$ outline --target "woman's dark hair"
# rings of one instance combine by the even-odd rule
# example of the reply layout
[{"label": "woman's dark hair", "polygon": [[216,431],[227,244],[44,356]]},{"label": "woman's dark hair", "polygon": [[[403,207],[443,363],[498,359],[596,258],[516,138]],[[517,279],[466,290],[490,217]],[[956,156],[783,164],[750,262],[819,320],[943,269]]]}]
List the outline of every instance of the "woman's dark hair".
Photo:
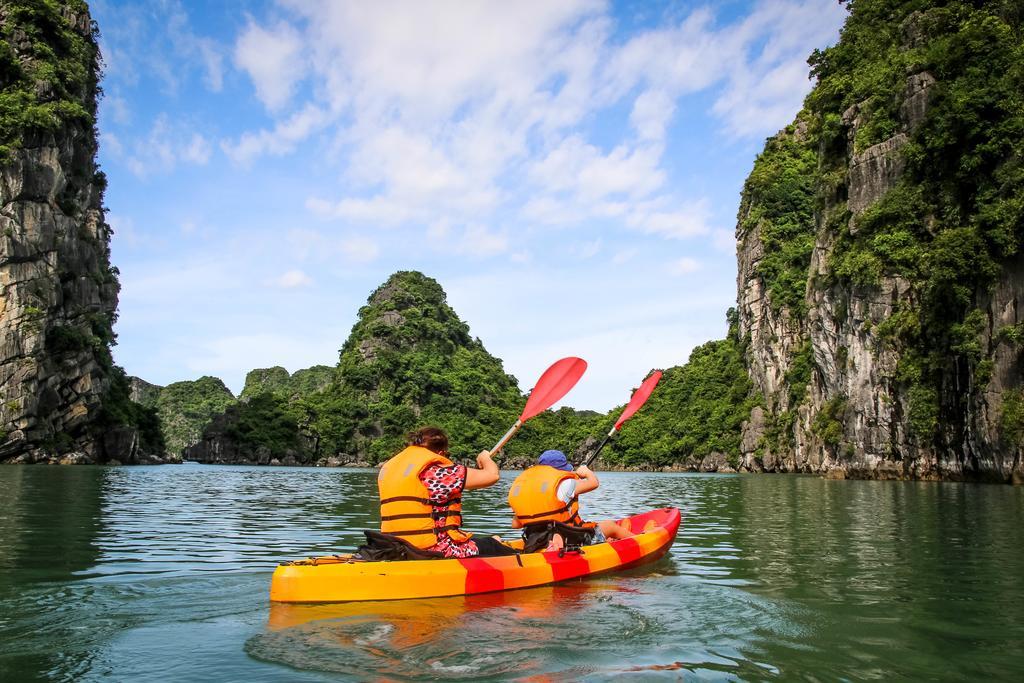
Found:
[{"label": "woman's dark hair", "polygon": [[408,446],[420,446],[439,454],[444,454],[448,452],[449,442],[448,438],[444,431],[436,427],[430,426],[426,426],[409,433],[406,438]]}]

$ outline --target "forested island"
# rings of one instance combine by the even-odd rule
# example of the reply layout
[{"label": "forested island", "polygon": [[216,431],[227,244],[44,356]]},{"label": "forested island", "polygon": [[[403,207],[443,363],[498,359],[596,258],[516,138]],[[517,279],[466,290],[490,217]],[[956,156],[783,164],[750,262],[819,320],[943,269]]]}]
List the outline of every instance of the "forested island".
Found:
[{"label": "forested island", "polygon": [[[695,348],[686,363],[667,369],[657,392],[603,456],[602,468],[818,473],[834,477],[1024,481],[1024,254],[1024,41],[1021,3],[854,0],[838,44],[809,56],[815,86],[791,125],[767,141],[738,199],[737,306],[726,313],[728,336]],[[398,271],[369,296],[335,364],[289,373],[280,367],[252,371],[238,399],[215,377],[157,387],[126,375],[110,358],[118,289],[102,205],[105,178],[96,166],[97,29],[84,3],[6,2],[0,5],[3,71],[0,119],[0,283],[3,287],[0,353],[0,462],[132,462],[181,459],[268,464],[375,465],[393,454],[412,425],[434,423],[450,431],[456,458],[489,446],[516,419],[526,391],[448,304],[439,283],[419,272]],[[572,451],[610,428],[618,409],[602,414],[564,408],[538,417],[506,449],[504,465],[519,466],[547,447]]]}]

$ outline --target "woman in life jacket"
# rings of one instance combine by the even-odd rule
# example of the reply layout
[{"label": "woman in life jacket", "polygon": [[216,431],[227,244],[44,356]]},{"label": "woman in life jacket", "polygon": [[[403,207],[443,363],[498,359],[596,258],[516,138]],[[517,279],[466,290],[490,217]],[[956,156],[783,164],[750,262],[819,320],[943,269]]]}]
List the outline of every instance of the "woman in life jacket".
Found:
[{"label": "woman in life jacket", "polygon": [[499,469],[488,451],[481,451],[476,458],[477,468],[469,468],[448,459],[448,437],[441,429],[427,426],[410,433],[407,438],[407,447],[385,463],[378,474],[381,515],[381,531],[399,538],[424,551],[440,553],[447,558],[511,555],[517,552],[493,538],[476,536],[461,530],[461,500],[463,491],[490,487],[500,479]]},{"label": "woman in life jacket", "polygon": [[512,528],[524,528],[524,537],[529,541],[531,536],[543,529],[547,530],[548,550],[561,549],[565,544],[565,539],[557,528],[557,524],[593,530],[593,537],[589,544],[632,537],[632,532],[613,521],[584,522],[579,514],[579,496],[597,489],[600,483],[595,473],[583,464],[574,471],[563,452],[556,450],[547,450],[538,458],[538,464],[527,469],[514,480],[509,491],[509,503],[514,513]]}]

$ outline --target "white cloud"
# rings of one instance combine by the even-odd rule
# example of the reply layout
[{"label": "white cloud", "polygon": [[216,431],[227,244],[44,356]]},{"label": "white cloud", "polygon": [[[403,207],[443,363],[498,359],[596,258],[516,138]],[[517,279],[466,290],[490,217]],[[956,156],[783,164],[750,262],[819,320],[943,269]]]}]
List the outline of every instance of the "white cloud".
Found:
[{"label": "white cloud", "polygon": [[612,53],[608,63],[606,88],[618,96],[640,84],[646,84],[677,96],[706,88],[721,78],[733,54],[722,35],[729,27],[720,32],[714,29],[714,16],[710,9],[702,8],[693,12],[676,26],[661,27],[636,34],[620,49]]},{"label": "white cloud", "polygon": [[707,234],[712,231],[709,225],[710,213],[708,202],[702,199],[698,201],[683,203],[680,207],[667,210],[659,207],[663,202],[638,206],[636,210],[627,217],[626,222],[630,227],[649,234],[654,234],[673,239],[683,239]]},{"label": "white cloud", "polygon": [[111,4],[99,2],[93,6],[93,15],[102,27],[101,49],[104,65],[104,86],[109,96],[119,96],[112,84],[128,88],[135,87],[142,79],[154,77],[160,81],[165,93],[176,95],[192,73],[200,70],[205,87],[212,92],[220,92],[223,84],[223,49],[214,39],[198,35],[192,28],[188,13],[179,0],[154,0],[156,1]]},{"label": "white cloud", "polygon": [[104,97],[101,101],[101,113],[109,111],[114,121],[119,124],[127,124],[131,122],[132,118],[132,114],[125,99],[121,97],[112,95]]},{"label": "white cloud", "polygon": [[734,230],[728,229],[715,228],[711,230],[712,240],[712,244],[715,249],[726,254],[736,254],[737,242]]},{"label": "white cloud", "polygon": [[115,157],[122,157],[124,154],[124,146],[117,135],[113,133],[101,131],[100,140],[100,145],[101,149],[108,151]]},{"label": "white cloud", "polygon": [[446,238],[451,234],[452,228],[450,221],[444,218],[433,221],[429,226],[427,232],[427,237],[432,240],[442,240]]},{"label": "white cloud", "polygon": [[365,263],[372,262],[379,256],[380,250],[376,242],[366,237],[352,237],[342,241],[341,246],[341,250],[350,261]]},{"label": "white cloud", "polygon": [[236,144],[226,140],[221,142],[221,147],[232,160],[241,165],[248,165],[256,158],[264,154],[283,155],[295,149],[296,145],[324,126],[328,120],[328,113],[311,104],[286,119],[277,123],[272,130],[263,130],[254,133],[250,132],[244,133]]},{"label": "white cloud", "polygon": [[[471,244],[482,243],[485,251],[497,251],[499,242],[479,236],[472,226],[482,223],[501,224],[510,209],[533,225],[572,226],[597,217],[672,239],[708,234],[707,210],[669,192],[664,144],[681,96],[724,83],[713,108],[733,134],[750,135],[773,131],[799,107],[806,52],[832,38],[843,14],[830,0],[809,0],[762,4],[745,20],[722,24],[710,7],[690,12],[679,21],[636,32],[624,43],[615,42],[613,18],[606,3],[585,0],[557,3],[312,3],[282,0],[287,14],[263,23],[250,19],[235,44],[235,62],[252,77],[257,95],[274,115],[295,97],[298,81],[309,78],[311,95],[298,98],[299,112],[277,121],[272,129],[246,133],[221,145],[237,163],[247,164],[263,154],[287,154],[321,130],[334,141],[330,151],[345,160],[344,173],[337,197],[321,192],[307,200],[307,209],[322,218],[384,226],[417,226],[435,240],[438,225],[462,230]],[[600,146],[586,135],[587,120],[609,108],[625,106],[631,126]]]},{"label": "white cloud", "polygon": [[269,281],[268,284],[283,289],[292,289],[310,286],[314,283],[309,276],[301,270],[296,269],[292,269]]},{"label": "white cloud", "polygon": [[724,89],[712,108],[731,134],[750,137],[773,133],[791,120],[811,86],[807,78],[806,57],[811,50],[833,41],[847,13],[841,4],[827,0],[794,0],[783,2],[760,2],[749,16],[735,23],[717,27],[711,8],[697,9],[677,25],[657,28],[636,35],[610,57],[603,92],[613,99],[640,87],[642,93],[634,100],[631,121],[641,138],[660,139],[677,98],[724,82]]},{"label": "white cloud", "polygon": [[206,70],[206,83],[208,88],[215,92],[221,91],[223,84],[223,56],[214,45],[212,41],[203,41],[199,46],[199,53]]},{"label": "white cloud", "polygon": [[120,242],[133,247],[138,245],[141,241],[134,224],[134,220],[128,216],[123,216],[113,213],[107,213],[105,219],[112,231],[115,243]]},{"label": "white cloud", "polygon": [[730,42],[738,57],[731,67],[726,89],[715,102],[713,111],[723,119],[729,131],[738,136],[754,136],[772,133],[789,123],[813,84],[808,78],[807,57],[811,47],[820,47],[833,40],[847,13],[841,4],[819,0],[804,0],[800,2],[769,3],[763,1],[756,10],[734,29]]},{"label": "white cloud", "polygon": [[[285,44],[296,44],[294,29],[308,45],[313,87],[321,107],[338,125],[336,139],[349,158],[344,192],[337,198],[313,197],[306,206],[322,217],[395,224],[415,221],[426,228],[443,216],[463,228],[493,212],[506,194],[496,183],[512,165],[528,154],[528,137],[536,127],[555,129],[576,123],[585,113],[589,82],[603,34],[600,2],[547,3],[394,5],[390,3],[340,4],[286,3],[302,20],[290,29],[279,23],[248,26],[238,44],[266,35],[285,35]],[[250,132],[224,147],[235,160],[245,164],[261,154],[290,152],[301,139],[292,136],[284,145],[273,132]]]},{"label": "white cloud", "polygon": [[393,196],[424,199],[439,193],[467,188],[470,184],[465,170],[457,164],[423,131],[417,132],[398,126],[388,126],[365,136],[352,157],[353,171],[351,175],[357,182],[373,185],[387,183]]},{"label": "white cloud", "polygon": [[312,255],[324,255],[327,240],[321,233],[315,230],[294,228],[287,231],[287,242],[293,255],[297,260],[304,261]]},{"label": "white cloud", "polygon": [[630,121],[642,139],[655,140],[660,140],[664,137],[666,127],[674,113],[675,107],[674,99],[669,94],[662,90],[647,90],[639,95],[634,102],[630,117]]},{"label": "white cloud", "polygon": [[402,224],[419,217],[415,208],[389,197],[379,196],[366,199],[360,198],[348,198],[335,202],[312,196],[306,200],[306,208],[317,217],[327,220],[341,219],[372,224],[378,226],[392,226]]},{"label": "white cloud", "polygon": [[562,2],[472,3],[451,2],[437,3],[312,3],[290,0],[286,3],[306,21],[313,68],[321,76],[334,105],[354,104],[356,109],[372,118],[394,114],[407,121],[412,115],[421,122],[446,122],[462,105],[498,94],[511,106],[520,106],[536,92],[538,79],[568,68],[562,54],[580,21],[601,11],[601,3],[584,0]]},{"label": "white cloud", "polygon": [[179,3],[171,2],[171,11],[167,19],[167,31],[172,45],[179,61],[188,61],[201,65],[204,71],[204,81],[208,89],[214,92],[220,92],[223,84],[223,55],[218,44],[212,39],[199,37],[190,28],[188,15]]},{"label": "white cloud", "polygon": [[181,153],[181,160],[200,165],[205,165],[209,160],[211,153],[211,147],[209,142],[201,135],[196,132]]},{"label": "white cloud", "polygon": [[581,260],[586,260],[594,257],[601,250],[603,242],[602,238],[600,238],[587,242],[574,245],[570,250],[571,255]]},{"label": "white cloud", "polygon": [[170,173],[181,163],[204,165],[208,162],[211,154],[210,144],[204,136],[196,132],[188,130],[183,124],[172,124],[170,117],[165,114],[159,114],[147,134],[124,142],[113,134],[104,134],[103,141],[113,156],[122,160],[130,171],[138,177],[146,177],[156,173]]},{"label": "white cloud", "polygon": [[526,222],[544,225],[570,225],[580,223],[590,215],[590,211],[566,199],[557,199],[546,196],[539,196],[526,201],[521,208],[521,215]]},{"label": "white cloud", "polygon": [[484,257],[493,256],[507,251],[509,244],[508,237],[501,233],[490,231],[485,227],[480,225],[470,225],[464,231],[459,239],[457,246],[458,251],[476,257]]},{"label": "white cloud", "polygon": [[354,235],[343,238],[315,230],[307,229],[292,229],[287,232],[287,241],[293,255],[300,262],[311,258],[317,261],[323,261],[332,259],[339,255],[352,262],[367,263],[374,261],[379,255],[380,251],[379,245],[373,240],[364,236]]},{"label": "white cloud", "polygon": [[612,195],[624,195],[632,197],[644,197],[656,190],[665,182],[666,175],[659,167],[660,149],[652,146],[634,147],[625,144],[618,146],[609,153],[604,154],[595,146],[586,143],[577,135],[566,139],[542,159],[532,165],[530,175],[537,187],[549,191],[570,191],[585,202],[600,200]]},{"label": "white cloud", "polygon": [[639,250],[635,248],[629,248],[617,252],[612,258],[612,263],[615,265],[622,265],[634,259],[639,254]]},{"label": "white cloud", "polygon": [[683,257],[673,262],[669,267],[669,272],[674,275],[682,275],[694,273],[701,269],[701,264],[695,259],[688,257]]},{"label": "white cloud", "polygon": [[235,64],[249,75],[253,82],[257,96],[270,111],[278,111],[291,100],[296,84],[303,78],[305,70],[303,50],[303,38],[295,28],[284,22],[279,22],[266,29],[250,20],[235,44],[234,57]]}]

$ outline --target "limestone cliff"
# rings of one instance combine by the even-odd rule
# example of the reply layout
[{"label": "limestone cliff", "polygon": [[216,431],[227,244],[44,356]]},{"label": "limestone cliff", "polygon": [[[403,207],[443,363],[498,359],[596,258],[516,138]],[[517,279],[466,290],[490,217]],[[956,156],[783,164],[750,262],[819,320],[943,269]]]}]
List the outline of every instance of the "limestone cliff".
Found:
[{"label": "limestone cliff", "polygon": [[796,122],[768,142],[744,188],[737,226],[739,332],[746,342],[746,365],[762,404],[753,409],[743,431],[741,465],[750,470],[820,472],[852,477],[1009,480],[1022,478],[1022,348],[1024,277],[1024,173],[1021,169],[1024,123],[1024,75],[1020,5],[1013,3],[889,3],[854,0],[840,43],[810,59],[818,82]]},{"label": "limestone cliff", "polygon": [[285,392],[290,376],[287,370],[279,365],[268,368],[258,368],[247,373],[244,386],[240,395],[240,399],[247,400],[262,393]]},{"label": "limestone cliff", "polygon": [[236,402],[235,398],[220,378],[205,376],[196,380],[176,382],[161,388],[155,402],[161,430],[166,444],[166,456],[173,460],[180,460],[184,449],[198,442],[204,430],[216,415],[223,413],[225,409]]},{"label": "limestone cliff", "polygon": [[317,365],[307,368],[298,370],[293,374],[289,374],[287,370],[280,366],[255,369],[247,373],[244,386],[240,396],[243,401],[248,400],[263,393],[272,393],[288,400],[293,400],[323,391],[335,380],[335,368],[322,365]]},{"label": "limestone cliff", "polygon": [[163,387],[153,384],[134,376],[129,376],[129,397],[131,401],[147,407],[155,407],[161,391]]},{"label": "limestone cliff", "polygon": [[97,137],[94,126],[99,58],[95,27],[83,2],[49,3],[0,1],[0,260],[0,460],[27,462],[65,458],[78,462],[117,460],[129,463],[161,447],[152,429],[137,429],[150,415],[128,400],[128,380],[112,362],[110,353],[118,291],[117,272],[109,262],[110,229],[104,220],[102,202],[106,179],[96,166]]}]

